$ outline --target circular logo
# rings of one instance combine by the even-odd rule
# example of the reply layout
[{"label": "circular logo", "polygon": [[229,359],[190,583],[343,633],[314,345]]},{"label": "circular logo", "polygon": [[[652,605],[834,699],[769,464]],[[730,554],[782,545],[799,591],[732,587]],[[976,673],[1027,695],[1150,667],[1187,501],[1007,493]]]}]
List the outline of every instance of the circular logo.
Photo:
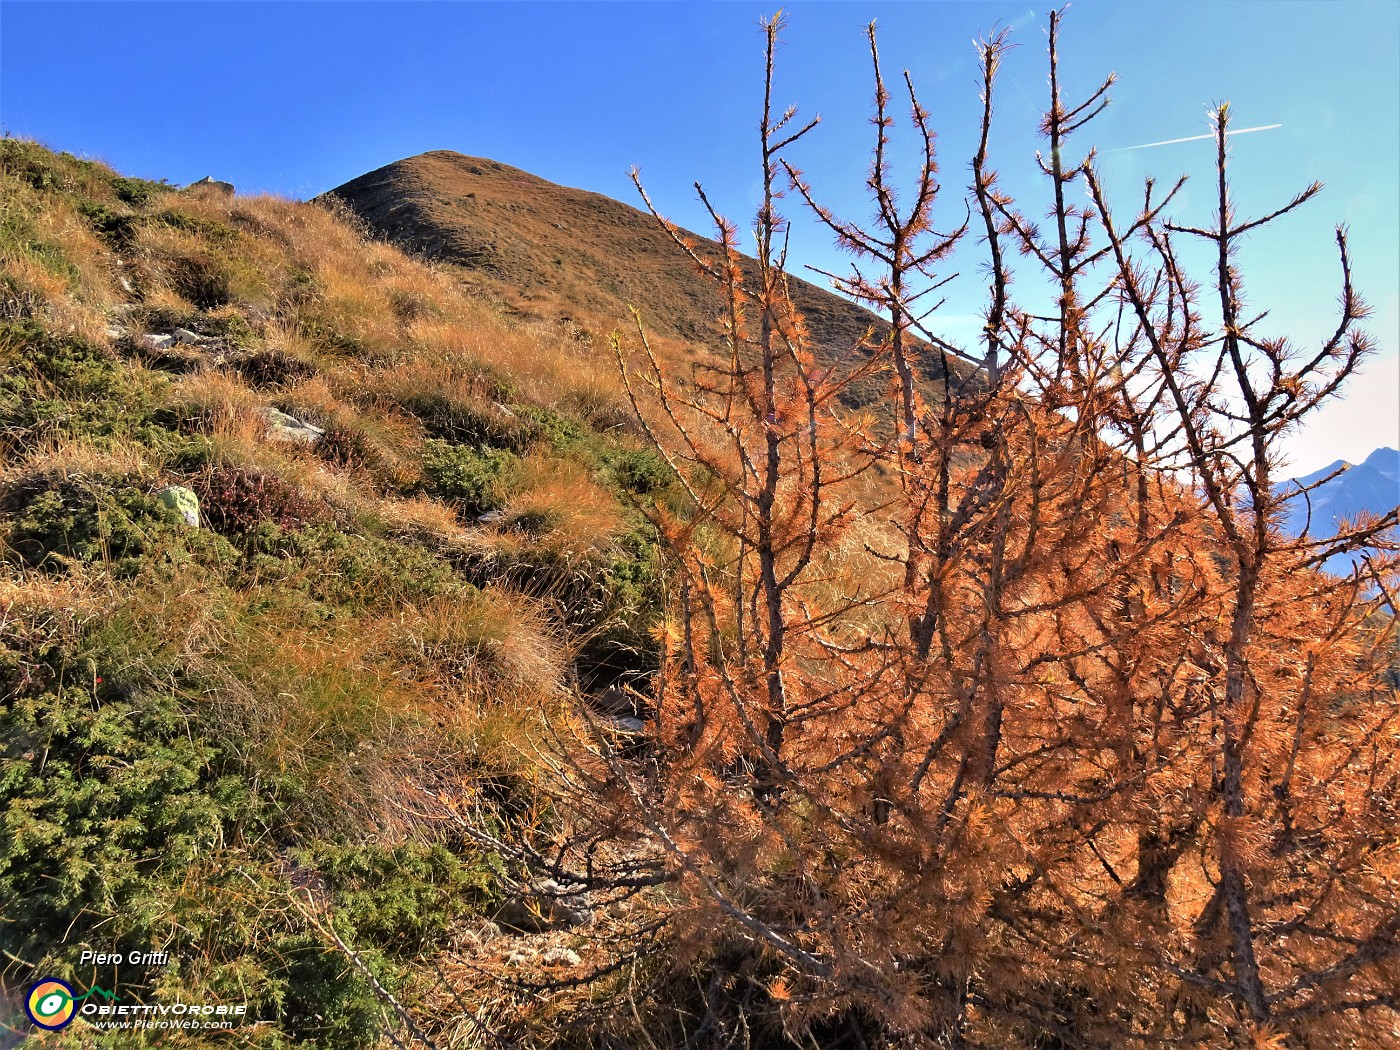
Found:
[{"label": "circular logo", "polygon": [[37,1027],[49,1030],[58,1030],[70,1023],[76,1012],[74,991],[66,982],[52,978],[46,978],[33,985],[30,990],[26,1002],[26,1008],[30,1018]]}]

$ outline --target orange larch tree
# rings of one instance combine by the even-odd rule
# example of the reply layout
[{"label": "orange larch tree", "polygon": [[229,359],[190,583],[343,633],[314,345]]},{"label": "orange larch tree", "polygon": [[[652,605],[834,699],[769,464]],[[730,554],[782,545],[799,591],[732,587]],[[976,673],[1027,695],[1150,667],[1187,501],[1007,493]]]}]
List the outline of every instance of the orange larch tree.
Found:
[{"label": "orange larch tree", "polygon": [[[877,137],[868,181],[878,217],[869,229],[834,216],[780,152],[815,126],[771,109],[779,19],[768,21],[756,266],[738,256],[736,230],[700,193],[719,234],[713,251],[666,229],[719,291],[721,349],[678,379],[651,350],[643,327],[618,356],[638,415],[687,495],[684,507],[654,513],[677,581],[663,627],[650,761],[603,754],[596,784],[666,858],[674,886],[664,918],[680,965],[703,979],[685,1033],[693,1045],[1125,1046],[1362,1044],[1397,1021],[1397,731],[1394,518],[1354,522],[1332,539],[1285,538],[1277,526],[1286,498],[1273,479],[1279,437],[1338,391],[1369,351],[1340,233],[1344,294],[1336,335],[1311,353],[1253,334],[1231,258],[1238,240],[1313,196],[1251,223],[1233,217],[1225,166],[1228,110],[1218,110],[1218,221],[1201,229],[1166,222],[1177,188],[1159,196],[1151,183],[1129,223],[1111,211],[1091,151],[1071,162],[1070,143],[1105,106],[1112,77],[1074,106],[1061,98],[1058,12],[1049,20],[1050,99],[1043,123],[1051,218],[1044,234],[1000,188],[990,163],[994,83],[1007,46],[1004,34],[982,42],[982,127],[970,196],[988,248],[990,283],[980,367],[962,364],[914,304],[944,279],[935,269],[963,230],[936,234],[933,131],[906,74],[912,124],[923,148],[910,205],[901,211],[886,154],[892,121],[872,27]],[[858,261],[838,286],[886,314],[887,327],[838,361],[819,357],[786,289],[781,175]],[[1218,318],[1211,321],[1174,248],[1181,236],[1205,237],[1217,246]],[[840,404],[851,383],[888,368],[891,427]],[[1037,313],[1010,297],[1012,255],[1040,269],[1055,305]],[[1326,556],[1369,550],[1350,580],[1318,571]]]}]

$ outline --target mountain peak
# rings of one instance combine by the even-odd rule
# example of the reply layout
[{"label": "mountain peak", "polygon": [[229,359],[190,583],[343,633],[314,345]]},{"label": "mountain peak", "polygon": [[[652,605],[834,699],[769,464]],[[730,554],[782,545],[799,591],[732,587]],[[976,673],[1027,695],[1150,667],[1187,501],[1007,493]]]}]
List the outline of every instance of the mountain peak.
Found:
[{"label": "mountain peak", "polygon": [[[328,192],[355,212],[375,234],[416,254],[464,267],[470,281],[522,313],[549,318],[590,318],[604,328],[631,329],[634,306],[649,331],[703,346],[717,342],[718,294],[650,214],[602,195],[556,184],[500,162],[443,149],[396,161]],[[793,275],[788,280],[794,303],[805,317],[818,358],[843,358],[873,330],[885,328],[880,318],[858,305]],[[850,393],[853,404],[873,403],[882,396],[885,379],[871,375]],[[695,235],[698,251],[719,256],[720,245]]]},{"label": "mountain peak", "polygon": [[1373,451],[1362,464],[1387,476],[1394,478],[1400,477],[1400,450],[1387,447],[1381,447]]},{"label": "mountain peak", "polygon": [[[1359,465],[1340,460],[1311,474],[1285,482],[1281,486],[1282,493],[1292,495],[1282,524],[1285,531],[1293,535],[1301,535],[1305,530],[1314,538],[1326,538],[1334,535],[1340,520],[1354,518],[1364,511],[1384,516],[1400,505],[1400,451],[1383,447],[1375,450]],[[1350,571],[1354,557],[1340,554],[1329,561],[1327,567],[1338,574]],[[1299,490],[1335,475],[1303,497]]]}]

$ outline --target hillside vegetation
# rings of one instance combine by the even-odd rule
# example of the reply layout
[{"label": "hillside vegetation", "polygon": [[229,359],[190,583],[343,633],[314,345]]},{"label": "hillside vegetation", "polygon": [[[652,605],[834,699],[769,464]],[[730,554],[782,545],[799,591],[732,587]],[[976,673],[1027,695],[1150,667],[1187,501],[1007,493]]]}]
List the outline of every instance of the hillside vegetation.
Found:
[{"label": "hillside vegetation", "polygon": [[[120,972],[123,993],[248,1002],[259,1020],[246,1045],[354,1045],[379,1039],[381,1006],[308,914],[307,889],[334,906],[334,927],[385,985],[413,999],[412,975],[465,918],[494,914],[516,870],[462,835],[460,817],[507,836],[522,828],[548,835],[551,818],[524,755],[546,753],[579,688],[593,693],[649,670],[660,580],[654,539],[636,507],[666,496],[665,470],[633,437],[608,351],[583,329],[511,321],[470,295],[457,276],[410,259],[320,206],[145,183],[23,140],[0,142],[0,475],[0,936],[7,986],[38,972],[90,984],[109,976],[73,966],[79,950],[171,952],[170,968]],[[193,528],[159,497],[171,485],[197,493],[202,523]],[[269,408],[325,432],[313,443],[286,439]]]},{"label": "hillside vegetation", "polygon": [[[631,309],[637,308],[651,331],[698,346],[718,346],[716,294],[651,214],[599,194],[558,185],[496,161],[440,150],[394,162],[333,189],[323,199],[340,201],[377,234],[415,254],[459,266],[472,284],[517,315],[552,318],[565,316],[606,329],[631,327]],[[786,276],[788,293],[807,324],[816,358],[830,364],[846,360],[853,351],[865,357],[876,341],[865,341],[868,331],[887,332],[888,322],[847,299],[794,275]],[[849,404],[866,407],[883,399],[884,382],[871,376],[853,383],[842,398]],[[719,246],[709,238],[683,232],[701,251],[716,252]],[[756,261],[741,254],[736,259],[750,280],[756,275]],[[938,367],[930,367],[929,389],[941,380]],[[959,364],[959,376],[972,374],[970,366]]]}]

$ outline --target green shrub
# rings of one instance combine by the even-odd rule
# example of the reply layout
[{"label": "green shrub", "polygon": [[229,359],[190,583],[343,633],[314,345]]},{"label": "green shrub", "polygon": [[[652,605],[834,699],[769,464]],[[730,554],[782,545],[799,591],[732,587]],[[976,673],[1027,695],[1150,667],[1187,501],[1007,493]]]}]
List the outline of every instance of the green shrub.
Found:
[{"label": "green shrub", "polygon": [[118,199],[123,202],[135,206],[143,206],[162,194],[171,192],[172,188],[163,181],[157,182],[136,178],[117,176],[112,179],[112,187]]},{"label": "green shrub", "polygon": [[520,414],[534,424],[540,436],[553,450],[562,454],[576,453],[589,447],[600,437],[579,419],[541,406],[530,405],[519,407]]},{"label": "green shrub", "polygon": [[40,192],[96,197],[111,191],[114,174],[103,166],[90,161],[81,160],[68,153],[51,151],[37,143],[15,138],[4,138],[0,143],[0,170],[15,176]]},{"label": "green shrub", "polygon": [[0,322],[0,436],[22,447],[34,443],[43,433],[108,437],[128,433],[152,419],[160,398],[159,381],[149,373],[132,368],[103,349],[74,336],[53,336],[33,321]]},{"label": "green shrub", "polygon": [[578,418],[538,406],[520,408],[521,413],[538,427],[541,436],[556,453],[576,457],[587,466],[596,479],[621,496],[655,496],[667,490],[674,481],[673,473],[656,451],[648,447],[627,447],[612,437],[593,430]]},{"label": "green shrub", "polygon": [[521,480],[521,461],[513,452],[502,448],[459,446],[431,439],[425,442],[423,468],[425,491],[436,498],[456,504],[466,513],[473,516],[501,507]]},{"label": "green shrub", "polygon": [[142,947],[147,915],[160,908],[161,884],[214,846],[248,799],[241,778],[218,773],[219,750],[191,732],[179,704],[170,695],[146,691],[130,676],[131,654],[103,653],[45,638],[27,651],[0,644],[0,828],[0,937],[14,954],[34,962],[62,943],[87,941],[124,947]]},{"label": "green shrub", "polygon": [[244,572],[264,584],[278,583],[298,588],[318,602],[350,608],[388,608],[401,601],[417,601],[470,587],[444,560],[422,547],[408,543],[344,532],[328,522],[297,531],[265,524],[247,537],[249,556]]},{"label": "green shrub", "polygon": [[638,496],[654,496],[668,489],[675,480],[671,470],[655,450],[648,448],[638,448],[634,449],[616,447],[605,449],[600,456],[599,479],[615,491],[619,491]]},{"label": "green shrub", "polygon": [[[316,843],[295,855],[277,847],[265,819],[282,816],[236,757],[245,742],[212,738],[193,717],[208,686],[147,617],[116,615],[80,628],[67,618],[38,623],[11,616],[0,625],[0,947],[33,970],[92,985],[95,970],[77,965],[80,947],[100,946],[105,951],[168,951],[172,961],[166,968],[121,967],[119,988],[123,998],[248,1003],[251,1013],[239,1045],[370,1047],[379,1039],[382,1010],[362,977],[308,920],[293,898],[308,884],[323,884],[331,899],[336,927],[382,984],[394,989],[406,965],[440,942],[451,921],[494,899],[495,867],[477,853],[454,854],[441,846]],[[87,1031],[72,1046],[159,1046],[129,1032],[110,1038]]]},{"label": "green shrub", "polygon": [[231,308],[211,313],[204,313],[188,318],[183,327],[190,328],[199,334],[224,340],[232,349],[247,349],[256,343],[258,336],[246,318],[240,313]]},{"label": "green shrub", "polygon": [[190,559],[209,565],[227,564],[237,556],[228,544],[205,531],[188,527],[177,513],[144,490],[144,485],[133,479],[107,478],[51,478],[43,476],[31,479],[6,493],[2,505],[13,508],[5,543],[22,564],[54,571],[70,568],[73,563],[108,562],[120,577],[140,572],[143,561],[159,556],[179,561]]},{"label": "green shrub", "polygon": [[227,225],[216,220],[193,215],[174,209],[167,209],[152,217],[152,221],[222,244],[236,240],[239,236],[238,231]]},{"label": "green shrub", "polygon": [[136,215],[128,210],[95,201],[85,200],[78,204],[79,213],[93,226],[95,230],[115,247],[120,249],[130,247],[140,220]]},{"label": "green shrub", "polygon": [[481,856],[460,857],[440,844],[426,845],[409,843],[390,848],[374,845],[337,846],[320,844],[310,851],[310,864],[323,878],[334,903],[338,925],[349,934],[352,943],[371,944],[400,958],[410,959],[442,940],[454,919],[498,903],[498,870]]},{"label": "green shrub", "polygon": [[9,137],[0,139],[0,171],[16,177],[36,191],[61,195],[72,201],[115,201],[139,207],[172,190],[168,183],[118,176],[103,164],[78,158],[69,153],[52,151],[35,142]]}]

